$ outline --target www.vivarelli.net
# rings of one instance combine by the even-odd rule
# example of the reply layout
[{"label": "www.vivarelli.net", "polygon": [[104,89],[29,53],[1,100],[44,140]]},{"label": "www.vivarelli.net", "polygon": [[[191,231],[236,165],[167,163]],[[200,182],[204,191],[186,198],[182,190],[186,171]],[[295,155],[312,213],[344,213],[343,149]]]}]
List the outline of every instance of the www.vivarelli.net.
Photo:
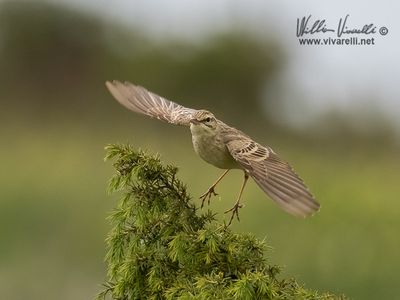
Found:
[{"label": "www.vivarelli.net", "polygon": [[375,45],[375,38],[360,38],[356,37],[344,38],[334,38],[328,37],[330,38],[299,38],[299,44],[302,45]]},{"label": "www.vivarelli.net", "polygon": [[300,45],[343,46],[364,46],[375,45],[378,39],[382,36],[386,36],[389,31],[387,27],[375,25],[373,22],[369,22],[358,24],[353,24],[350,19],[350,14],[338,19],[337,22],[329,22],[325,19],[319,18],[314,18],[311,14],[297,19],[296,37],[297,37]]}]

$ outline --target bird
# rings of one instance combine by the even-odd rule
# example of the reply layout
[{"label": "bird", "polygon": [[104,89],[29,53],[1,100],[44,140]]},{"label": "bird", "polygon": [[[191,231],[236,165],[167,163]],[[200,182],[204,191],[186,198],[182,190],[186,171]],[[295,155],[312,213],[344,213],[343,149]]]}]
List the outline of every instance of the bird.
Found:
[{"label": "bird", "polygon": [[231,169],[238,169],[243,171],[243,180],[235,205],[224,213],[232,212],[228,225],[232,223],[235,216],[239,222],[239,209],[243,207],[241,203],[242,193],[250,176],[260,188],[282,209],[292,215],[303,218],[314,214],[321,208],[319,204],[301,179],[295,172],[289,163],[279,157],[270,147],[259,144],[243,132],[228,125],[218,119],[209,110],[188,108],[166,99],[152,92],[141,86],[125,81],[112,80],[114,81],[106,81],[106,86],[114,98],[123,106],[132,111],[176,125],[186,126],[190,128],[194,150],[206,162],[225,171],[200,197],[202,201],[201,207],[202,209],[206,200],[209,205],[211,197],[219,195],[215,192],[216,186]]}]

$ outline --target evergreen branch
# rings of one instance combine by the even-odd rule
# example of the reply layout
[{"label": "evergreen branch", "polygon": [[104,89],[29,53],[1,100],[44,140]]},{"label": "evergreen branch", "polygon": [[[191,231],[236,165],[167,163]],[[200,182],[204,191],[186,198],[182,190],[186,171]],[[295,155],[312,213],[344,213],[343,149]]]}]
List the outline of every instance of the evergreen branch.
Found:
[{"label": "evergreen branch", "polygon": [[113,159],[116,173],[109,182],[108,192],[122,191],[123,195],[109,218],[112,228],[106,240],[108,249],[106,256],[108,267],[108,279],[97,299],[106,299],[107,295],[112,299],[120,300],[135,299],[324,299],[346,299],[327,293],[320,293],[304,288],[293,279],[278,279],[280,267],[268,265],[266,261],[266,243],[249,234],[238,234],[216,221],[210,209],[201,215],[191,201],[184,184],[176,178],[177,168],[169,165],[164,166],[158,156],[152,156],[141,150],[135,150],[131,145],[108,145],[106,149],[106,160]]}]

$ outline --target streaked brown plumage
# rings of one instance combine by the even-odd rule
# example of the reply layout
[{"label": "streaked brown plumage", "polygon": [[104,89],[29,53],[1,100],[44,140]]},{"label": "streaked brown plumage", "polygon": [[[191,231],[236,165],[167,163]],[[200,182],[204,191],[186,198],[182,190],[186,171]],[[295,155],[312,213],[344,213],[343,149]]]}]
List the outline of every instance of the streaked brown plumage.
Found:
[{"label": "streaked brown plumage", "polygon": [[251,176],[261,189],[285,211],[296,216],[305,217],[318,211],[320,206],[299,177],[288,163],[279,158],[277,154],[269,147],[262,146],[254,141],[247,135],[215,118],[213,114],[205,110],[197,110],[184,107],[148,91],[144,88],[127,82],[112,81],[106,82],[106,86],[117,101],[130,110],[177,125],[190,126],[194,149],[199,156],[207,162],[219,168],[227,170],[200,198],[209,202],[212,195],[216,195],[214,189],[216,185],[226,174],[231,169],[242,169],[244,173],[244,179],[239,196],[234,206],[229,211],[233,211],[229,224],[230,224],[235,214],[239,220],[238,211],[242,192],[249,176]]}]

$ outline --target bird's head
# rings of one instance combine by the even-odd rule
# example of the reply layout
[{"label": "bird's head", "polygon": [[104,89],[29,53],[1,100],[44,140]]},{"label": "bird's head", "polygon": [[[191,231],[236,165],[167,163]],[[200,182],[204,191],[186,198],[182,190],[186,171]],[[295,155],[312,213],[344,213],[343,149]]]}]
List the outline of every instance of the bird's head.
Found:
[{"label": "bird's head", "polygon": [[218,125],[217,119],[215,117],[211,112],[204,110],[200,110],[193,114],[193,115],[190,121],[190,127],[192,131],[203,132],[213,132],[217,129]]}]

